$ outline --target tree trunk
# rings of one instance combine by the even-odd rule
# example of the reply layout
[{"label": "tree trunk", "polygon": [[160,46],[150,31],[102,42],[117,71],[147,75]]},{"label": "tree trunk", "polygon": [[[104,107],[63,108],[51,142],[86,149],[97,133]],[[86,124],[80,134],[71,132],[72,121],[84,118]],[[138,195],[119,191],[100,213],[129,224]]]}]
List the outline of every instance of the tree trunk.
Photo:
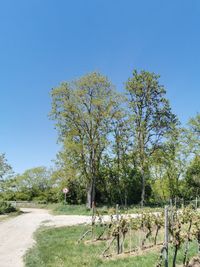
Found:
[{"label": "tree trunk", "polygon": [[87,196],[87,202],[86,207],[89,209],[91,209],[93,205],[93,202],[95,202],[95,179],[92,179],[92,180],[89,186],[88,185]]},{"label": "tree trunk", "polygon": [[92,193],[92,188],[91,184],[90,184],[87,190],[87,201],[86,206],[88,209],[92,208],[92,196],[91,191]]}]

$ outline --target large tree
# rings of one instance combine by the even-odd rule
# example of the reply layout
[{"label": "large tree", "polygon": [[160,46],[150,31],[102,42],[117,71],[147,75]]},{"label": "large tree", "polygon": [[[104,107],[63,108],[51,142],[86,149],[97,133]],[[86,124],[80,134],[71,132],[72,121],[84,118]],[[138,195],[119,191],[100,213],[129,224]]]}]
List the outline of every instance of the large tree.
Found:
[{"label": "large tree", "polygon": [[172,124],[176,123],[176,116],[172,112],[168,101],[165,96],[166,92],[164,87],[159,83],[159,75],[145,71],[138,72],[134,69],[133,75],[126,84],[126,88],[128,92],[128,99],[130,110],[130,116],[132,120],[134,140],[134,149],[138,157],[138,163],[141,174],[142,180],[142,184],[141,205],[144,206],[145,196],[146,176],[148,172],[148,162],[150,157],[159,146],[161,141],[164,136],[171,128]]},{"label": "large tree", "polygon": [[77,175],[84,177],[87,193],[87,206],[91,208],[94,200],[95,202],[95,189],[97,180],[100,176],[100,167],[103,153],[108,146],[110,140],[109,135],[112,131],[112,121],[119,111],[119,99],[112,85],[108,79],[100,74],[95,72],[84,76],[77,80],[70,82],[64,82],[59,87],[52,89],[52,109],[51,116],[56,122],[56,126],[59,131],[59,140],[62,142],[70,167],[78,170]]}]

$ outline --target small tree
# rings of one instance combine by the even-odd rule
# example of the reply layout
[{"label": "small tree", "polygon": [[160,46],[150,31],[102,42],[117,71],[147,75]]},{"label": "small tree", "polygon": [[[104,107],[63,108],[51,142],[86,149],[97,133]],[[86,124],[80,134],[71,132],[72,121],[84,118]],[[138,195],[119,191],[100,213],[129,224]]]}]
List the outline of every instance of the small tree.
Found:
[{"label": "small tree", "polygon": [[8,163],[6,157],[5,159],[5,154],[0,154],[0,181],[2,181],[5,177],[6,175],[10,173],[12,169],[10,165]]},{"label": "small tree", "polygon": [[195,198],[195,197],[199,196],[200,190],[200,156],[196,156],[191,162],[187,169],[186,174],[185,180],[185,184],[184,191],[186,192],[186,196],[189,197]]},{"label": "small tree", "polygon": [[12,169],[10,165],[8,163],[6,157],[5,159],[5,154],[0,154],[0,196],[4,197],[4,190],[5,192],[7,187],[8,181],[10,179],[8,179],[12,173]]},{"label": "small tree", "polygon": [[186,128],[184,132],[185,132],[185,142],[188,149],[188,153],[195,155],[199,155],[200,151],[200,114],[197,114],[195,117],[190,119],[188,123],[188,127]]},{"label": "small tree", "polygon": [[180,195],[180,183],[181,185],[180,179],[183,175],[185,173],[186,159],[184,152],[182,141],[182,137],[181,135],[182,129],[175,127],[167,136],[166,134],[166,139],[164,143],[160,146],[152,156],[151,161],[151,173],[153,178],[153,185],[155,192],[157,198],[162,197],[162,200],[173,199]]}]

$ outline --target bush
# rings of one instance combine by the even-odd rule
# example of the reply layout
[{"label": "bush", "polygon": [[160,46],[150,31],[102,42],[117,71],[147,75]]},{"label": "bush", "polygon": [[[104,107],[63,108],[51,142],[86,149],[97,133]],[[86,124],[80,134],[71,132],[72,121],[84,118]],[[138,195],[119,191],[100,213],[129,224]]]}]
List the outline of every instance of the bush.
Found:
[{"label": "bush", "polygon": [[4,201],[1,201],[0,204],[0,214],[5,214],[17,211],[15,207],[11,205],[11,204]]}]

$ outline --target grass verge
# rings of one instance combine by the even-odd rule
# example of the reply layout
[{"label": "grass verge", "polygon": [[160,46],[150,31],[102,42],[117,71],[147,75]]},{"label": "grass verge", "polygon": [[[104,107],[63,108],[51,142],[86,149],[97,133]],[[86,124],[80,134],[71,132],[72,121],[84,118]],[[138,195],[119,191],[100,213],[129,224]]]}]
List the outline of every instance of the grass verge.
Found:
[{"label": "grass verge", "polygon": [[[57,203],[55,204],[49,204],[48,203],[47,208],[51,210],[53,214],[58,215],[63,215],[61,214],[70,215],[92,215],[92,211],[89,209],[87,209],[85,205],[66,205],[62,203]],[[138,207],[130,207],[127,209],[123,209],[123,208],[119,211],[122,213],[129,213],[127,214],[134,213],[140,213],[149,211],[151,212],[155,212],[162,211],[162,209],[160,208],[150,208],[146,207],[142,209]],[[102,215],[111,214],[115,214],[115,207],[111,207],[104,206],[100,207],[97,207],[97,211]]]},{"label": "grass verge", "polygon": [[22,212],[20,211],[15,211],[17,212],[12,212],[8,214],[0,215],[0,222],[5,221],[5,220],[13,218],[22,214]]},{"label": "grass verge", "polygon": [[[47,203],[27,202],[18,202],[17,205],[18,208],[41,208],[48,209],[55,215],[92,215],[92,210],[86,208],[86,206],[82,204],[83,205],[73,205],[61,203]],[[149,211],[152,212],[158,212],[164,210],[161,208],[155,208],[145,207],[141,209],[139,206],[130,206],[126,209],[122,207],[120,210],[121,213],[140,213]],[[115,207],[99,206],[101,207],[97,207],[97,211],[102,215],[110,214],[114,214],[115,212]]]}]

